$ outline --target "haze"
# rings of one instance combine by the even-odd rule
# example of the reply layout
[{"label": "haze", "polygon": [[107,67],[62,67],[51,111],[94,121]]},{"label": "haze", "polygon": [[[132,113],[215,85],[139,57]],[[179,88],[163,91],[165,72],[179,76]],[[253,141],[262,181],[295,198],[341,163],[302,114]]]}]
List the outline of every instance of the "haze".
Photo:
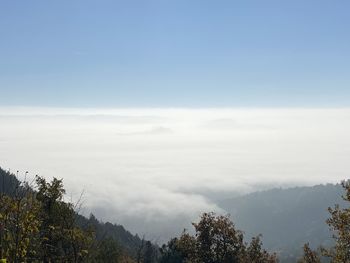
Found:
[{"label": "haze", "polygon": [[18,169],[20,178],[28,170],[30,179],[36,174],[48,177],[63,178],[68,192],[67,198],[77,199],[84,188],[83,214],[95,213],[99,218],[122,224],[133,232],[146,235],[150,238],[164,240],[171,235],[177,234],[203,211],[226,212],[216,207],[216,200],[255,190],[278,186],[303,185],[336,182],[347,178],[350,167],[349,158],[350,150],[350,108],[328,109],[280,108],[208,108],[196,109],[176,108],[81,109],[73,108],[32,108],[6,107],[0,109],[0,158],[4,169]]}]

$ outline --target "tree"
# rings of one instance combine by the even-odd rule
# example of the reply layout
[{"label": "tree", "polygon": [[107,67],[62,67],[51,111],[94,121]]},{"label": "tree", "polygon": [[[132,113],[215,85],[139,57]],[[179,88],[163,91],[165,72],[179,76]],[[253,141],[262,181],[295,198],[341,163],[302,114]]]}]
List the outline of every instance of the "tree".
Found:
[{"label": "tree", "polygon": [[36,181],[38,190],[37,195],[37,199],[41,202],[42,206],[40,217],[42,222],[40,230],[41,240],[40,253],[41,251],[41,260],[45,262],[55,262],[59,261],[72,262],[80,262],[87,256],[89,247],[90,247],[93,240],[93,233],[90,231],[85,231],[77,226],[76,221],[76,213],[73,204],[71,203],[64,202],[63,199],[65,192],[62,181],[55,178],[49,184],[43,177],[37,177]]},{"label": "tree", "polygon": [[[327,222],[334,234],[333,236],[336,242],[334,248],[327,250],[323,250],[325,256],[331,257],[331,262],[336,263],[350,263],[350,208],[341,208],[338,204],[333,208],[328,209],[331,215]],[[345,191],[345,195],[343,197],[344,201],[350,202],[350,181],[343,181],[342,185]]]},{"label": "tree", "polygon": [[16,186],[13,193],[6,194],[3,192],[0,197],[0,259],[6,258],[10,262],[74,262],[81,262],[86,256],[92,240],[92,233],[77,226],[75,221],[76,215],[73,205],[63,201],[64,192],[62,181],[54,178],[50,184],[44,178],[36,177],[37,191],[33,191],[27,184],[16,181]]},{"label": "tree", "polygon": [[172,238],[168,243],[163,245],[160,249],[160,253],[161,255],[159,263],[181,263],[184,261],[184,257],[181,251],[178,247],[179,240],[176,238]]},{"label": "tree", "polygon": [[144,249],[142,258],[151,258],[158,249],[149,242],[142,241],[136,236],[132,235],[121,226],[113,225],[109,223],[102,224],[93,216],[88,219],[78,214],[77,208],[79,204],[64,201],[65,191],[62,180],[54,178],[51,182],[37,176],[30,185],[26,181],[20,182],[14,175],[4,171],[0,167],[0,262],[63,262],[67,263],[90,262],[108,262],[135,263],[131,256],[136,256],[136,247],[142,242]]},{"label": "tree", "polygon": [[227,216],[216,216],[212,213],[204,213],[198,223],[194,223],[196,234],[197,255],[199,260],[204,263],[225,262],[238,262],[245,248],[243,241],[243,233],[235,229],[233,224]]},{"label": "tree", "polygon": [[23,186],[18,182],[9,196],[3,192],[0,197],[0,259],[6,258],[11,262],[22,262],[26,259],[30,259],[35,257],[35,253],[38,243],[38,236],[40,224],[40,220],[36,217],[40,209],[40,205],[35,198],[33,192],[28,188]]},{"label": "tree", "polygon": [[153,245],[150,241],[146,241],[145,244],[144,251],[143,255],[144,253],[143,259],[144,257],[143,263],[152,263],[156,262],[157,258],[157,251]]},{"label": "tree", "polygon": [[306,244],[305,244],[303,248],[304,254],[303,258],[298,261],[298,263],[321,263],[321,260],[317,253],[310,248],[308,243]]},{"label": "tree", "polygon": [[228,216],[217,216],[213,213],[204,213],[198,223],[193,223],[195,230],[195,235],[193,236],[186,232],[184,232],[178,240],[172,240],[176,244],[171,244],[172,248],[172,252],[183,258],[183,262],[200,263],[273,263],[278,261],[274,254],[269,254],[266,250],[262,249],[262,243],[259,236],[253,239],[249,246],[243,241],[243,233],[235,228],[233,223]]},{"label": "tree", "polygon": [[[334,208],[329,207],[328,210],[330,214],[330,218],[326,221],[330,228],[333,233],[333,237],[335,241],[335,246],[328,249],[326,248],[321,248],[321,255],[329,258],[331,263],[350,263],[350,207],[341,208],[339,204],[335,204]],[[311,250],[308,244],[304,244],[304,257],[298,262],[305,263],[317,263],[321,262],[320,256],[316,252]],[[344,201],[350,202],[350,181],[344,181],[341,183],[345,191],[345,195],[342,197]]]},{"label": "tree", "polygon": [[250,244],[247,248],[246,253],[246,257],[245,262],[256,263],[273,263],[277,261],[277,259],[276,254],[270,254],[264,249],[262,247],[261,235],[260,235],[256,237],[253,237]]},{"label": "tree", "polygon": [[114,239],[110,238],[105,238],[107,239],[102,240],[98,246],[97,249],[97,255],[94,261],[95,262],[116,263],[120,262],[121,252],[119,245]]}]

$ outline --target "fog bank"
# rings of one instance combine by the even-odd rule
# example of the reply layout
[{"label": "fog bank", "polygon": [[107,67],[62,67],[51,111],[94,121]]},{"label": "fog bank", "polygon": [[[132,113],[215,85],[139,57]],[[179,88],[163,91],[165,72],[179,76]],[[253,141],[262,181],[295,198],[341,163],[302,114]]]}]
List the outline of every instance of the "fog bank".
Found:
[{"label": "fog bank", "polygon": [[84,213],[94,212],[100,218],[123,224],[126,228],[155,239],[164,239],[185,227],[203,211],[222,211],[215,205],[215,199],[272,186],[307,185],[330,182],[338,182],[349,177],[350,165],[350,109],[76,109],[31,108],[0,108],[0,164],[4,169],[27,171],[33,176],[37,174],[50,178],[54,176],[64,179],[65,185],[74,201],[84,189]]}]

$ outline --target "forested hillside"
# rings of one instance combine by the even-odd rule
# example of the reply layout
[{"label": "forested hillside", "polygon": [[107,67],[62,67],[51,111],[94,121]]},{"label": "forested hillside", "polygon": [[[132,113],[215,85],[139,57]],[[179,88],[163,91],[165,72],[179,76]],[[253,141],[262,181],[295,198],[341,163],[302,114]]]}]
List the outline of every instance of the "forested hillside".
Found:
[{"label": "forested hillside", "polygon": [[248,238],[261,233],[264,239],[264,246],[270,250],[280,252],[285,257],[293,257],[300,255],[303,244],[309,242],[311,247],[316,247],[320,245],[327,246],[333,245],[332,235],[326,222],[329,217],[328,207],[332,207],[335,204],[345,204],[341,196],[344,190],[340,184],[334,185],[328,184],[309,187],[298,187],[286,189],[275,189],[253,193],[247,195],[221,201],[219,205],[228,212],[238,228],[243,230]]},{"label": "forested hillside", "polygon": [[11,262],[21,262],[25,259],[42,261],[49,260],[56,262],[60,260],[67,262],[79,262],[83,261],[92,262],[139,262],[148,256],[153,258],[148,258],[149,262],[155,262],[157,255],[158,248],[149,242],[131,234],[120,225],[100,222],[95,216],[91,215],[87,218],[75,212],[75,204],[67,203],[63,201],[64,190],[62,181],[54,179],[51,183],[40,177],[30,182],[21,182],[12,174],[0,168],[1,209],[0,214],[1,223],[0,236],[1,240],[0,253],[0,258],[9,258]]},{"label": "forested hillside", "polygon": [[[55,178],[49,182],[38,176],[30,182],[25,178],[23,182],[19,181],[16,176],[0,169],[0,262],[91,262],[184,263],[188,262],[207,263],[224,263],[228,262],[247,263],[266,263],[289,262],[318,263],[327,256],[333,263],[350,262],[350,254],[347,249],[350,244],[350,235],[348,231],[350,223],[350,211],[345,208],[350,199],[350,182],[345,182],[341,185],[322,185],[311,187],[299,187],[287,189],[275,189],[251,194],[220,202],[221,206],[232,214],[231,217],[208,212],[203,214],[198,223],[193,223],[194,234],[184,231],[178,238],[173,238],[160,248],[151,242],[131,234],[120,225],[100,222],[93,214],[88,218],[78,214],[75,204],[64,201],[65,192],[62,181]],[[321,245],[325,248],[321,251],[316,252],[311,249]],[[330,238],[335,233],[335,239]],[[345,191],[344,199],[341,198]]]}]

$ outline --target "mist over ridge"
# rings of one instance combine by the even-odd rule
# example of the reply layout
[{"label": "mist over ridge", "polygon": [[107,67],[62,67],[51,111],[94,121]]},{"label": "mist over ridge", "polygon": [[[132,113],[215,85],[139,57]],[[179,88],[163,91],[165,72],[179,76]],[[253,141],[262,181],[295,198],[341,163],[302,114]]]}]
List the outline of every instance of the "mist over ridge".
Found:
[{"label": "mist over ridge", "polygon": [[0,153],[2,167],[37,173],[43,176],[63,178],[69,194],[75,197],[85,190],[84,205],[86,214],[91,211],[104,220],[116,221],[134,232],[144,233],[153,238],[166,238],[179,232],[203,211],[227,212],[216,204],[216,200],[224,199],[236,193],[245,193],[275,186],[308,185],[323,183],[336,183],[348,177],[350,140],[350,109],[257,108],[253,109],[216,108],[190,109],[135,109],[63,109],[41,108],[11,108],[0,108]]}]

